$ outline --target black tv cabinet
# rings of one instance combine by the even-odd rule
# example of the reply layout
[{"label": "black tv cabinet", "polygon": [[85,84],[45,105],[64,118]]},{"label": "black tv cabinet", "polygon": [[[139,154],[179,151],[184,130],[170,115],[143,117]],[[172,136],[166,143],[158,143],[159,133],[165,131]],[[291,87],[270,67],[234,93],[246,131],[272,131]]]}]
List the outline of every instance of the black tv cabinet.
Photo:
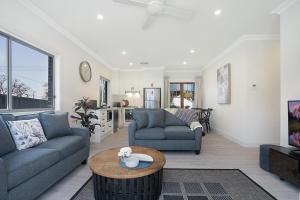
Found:
[{"label": "black tv cabinet", "polygon": [[275,147],[277,148],[272,148],[271,147],[269,156],[270,166],[270,172],[277,175],[282,180],[284,180],[296,185],[296,186],[300,187],[300,155],[291,152],[296,149],[291,148],[279,147]]}]

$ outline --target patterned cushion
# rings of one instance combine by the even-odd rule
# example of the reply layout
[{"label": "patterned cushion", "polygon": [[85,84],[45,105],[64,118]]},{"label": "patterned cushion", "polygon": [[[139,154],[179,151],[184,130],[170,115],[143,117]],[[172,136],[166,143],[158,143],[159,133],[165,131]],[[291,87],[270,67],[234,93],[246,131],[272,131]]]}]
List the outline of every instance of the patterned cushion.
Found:
[{"label": "patterned cushion", "polygon": [[191,109],[178,109],[176,113],[175,114],[176,117],[185,122],[189,125],[193,122],[196,121],[198,121],[198,116],[196,111]]},{"label": "patterned cushion", "polygon": [[10,130],[12,136],[16,145],[17,149],[20,150],[26,149],[37,145],[47,141],[46,136],[45,138],[44,132],[40,123],[38,119],[36,118],[34,119],[28,120],[8,121],[6,122]]}]

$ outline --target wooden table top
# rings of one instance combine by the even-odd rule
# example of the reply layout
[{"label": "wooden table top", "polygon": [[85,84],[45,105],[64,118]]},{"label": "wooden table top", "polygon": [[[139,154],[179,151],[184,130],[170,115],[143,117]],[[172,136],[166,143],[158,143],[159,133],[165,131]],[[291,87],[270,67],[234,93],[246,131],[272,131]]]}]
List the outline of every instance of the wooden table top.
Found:
[{"label": "wooden table top", "polygon": [[154,161],[153,161],[152,165],[146,168],[140,169],[129,169],[121,167],[119,163],[119,159],[118,154],[120,147],[106,150],[96,154],[90,159],[89,164],[90,169],[96,174],[102,176],[110,178],[121,179],[126,179],[143,177],[154,173],[162,169],[165,164],[166,160],[164,155],[160,152],[156,150],[150,148],[138,147],[131,147],[134,154],[135,153],[141,153],[146,154],[152,157]]}]

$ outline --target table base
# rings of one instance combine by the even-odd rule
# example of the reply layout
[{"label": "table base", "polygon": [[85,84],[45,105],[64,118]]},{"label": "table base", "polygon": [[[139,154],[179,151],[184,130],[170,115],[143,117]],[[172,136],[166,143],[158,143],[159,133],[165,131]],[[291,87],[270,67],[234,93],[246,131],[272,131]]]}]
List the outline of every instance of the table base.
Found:
[{"label": "table base", "polygon": [[158,200],[161,193],[162,187],[163,168],[155,173],[144,177],[128,179],[115,179],[102,176],[93,173],[93,177],[94,189],[95,200],[153,200]]}]

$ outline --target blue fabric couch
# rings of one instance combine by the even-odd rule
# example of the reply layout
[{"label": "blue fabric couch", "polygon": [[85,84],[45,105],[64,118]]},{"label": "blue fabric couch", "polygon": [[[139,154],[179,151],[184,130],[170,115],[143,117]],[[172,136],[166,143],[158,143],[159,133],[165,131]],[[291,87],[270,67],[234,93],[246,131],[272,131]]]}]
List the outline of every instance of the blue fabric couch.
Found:
[{"label": "blue fabric couch", "polygon": [[[16,147],[8,129],[5,123],[6,120],[17,120],[39,118],[43,126],[42,120],[38,114],[31,115],[25,115],[21,116],[5,115],[0,116],[0,200],[31,200],[37,197],[58,181],[65,176],[82,163],[86,163],[89,155],[90,134],[87,128],[70,128],[70,133],[66,135],[59,135],[59,133],[54,137],[48,138],[47,133],[46,136],[48,141],[40,145],[24,150],[16,150]],[[52,124],[52,126],[61,126],[59,124]]]},{"label": "blue fabric couch", "polygon": [[200,153],[202,141],[202,128],[198,128],[193,131],[190,128],[187,123],[179,119],[174,115],[162,109],[160,110],[153,110],[135,109],[133,112],[133,116],[134,120],[129,124],[128,128],[129,146],[141,146],[153,148],[159,150],[174,150],[195,151],[196,155]]}]

